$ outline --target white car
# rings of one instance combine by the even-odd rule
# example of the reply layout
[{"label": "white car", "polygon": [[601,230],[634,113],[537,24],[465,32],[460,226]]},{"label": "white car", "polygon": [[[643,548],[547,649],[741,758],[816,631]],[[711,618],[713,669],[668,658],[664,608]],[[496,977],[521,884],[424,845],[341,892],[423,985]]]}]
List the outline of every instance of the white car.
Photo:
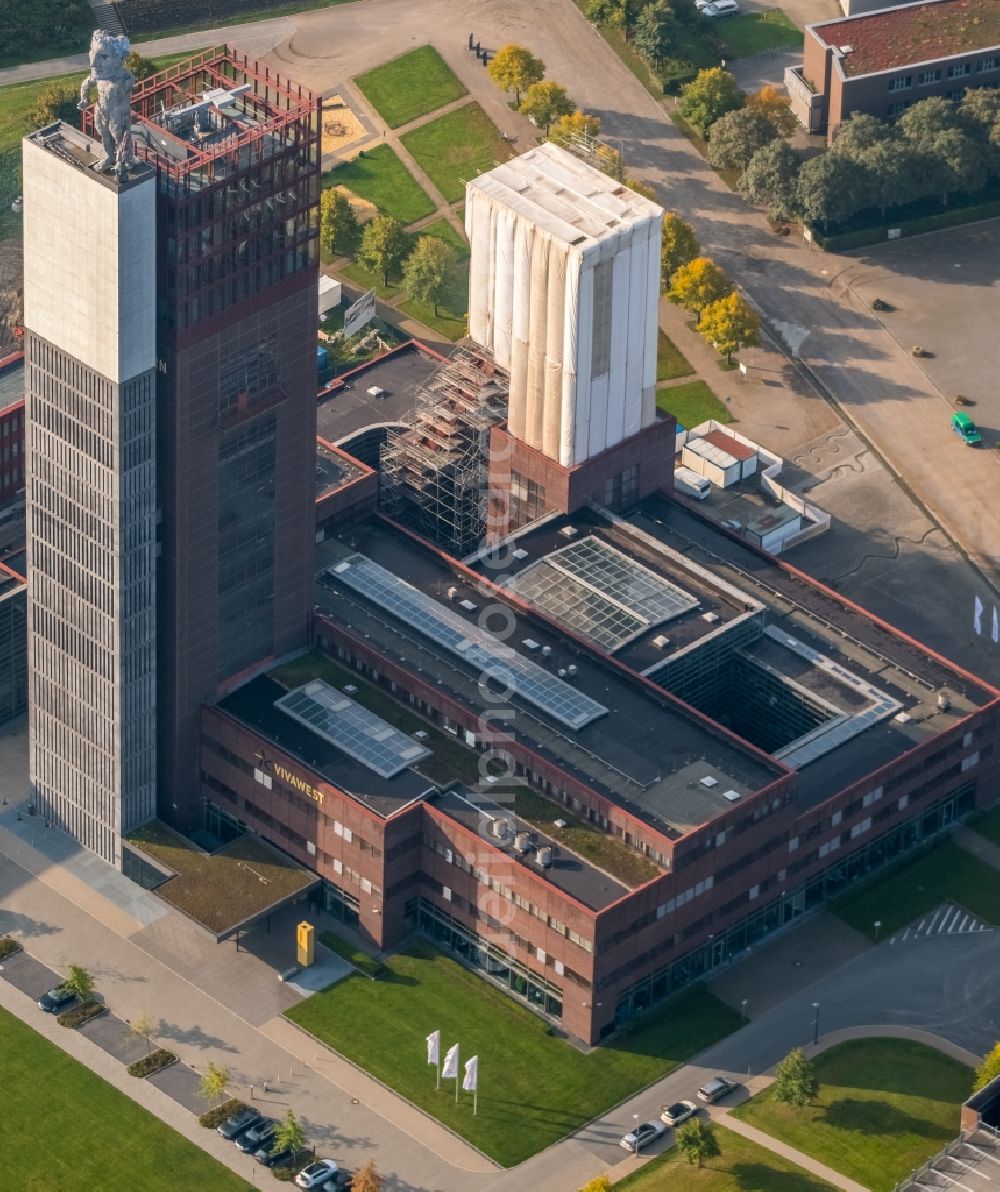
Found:
[{"label": "white car", "polygon": [[660,1121],[670,1127],[676,1127],[689,1119],[698,1112],[698,1105],[694,1102],[687,1100],[663,1106]]},{"label": "white car", "polygon": [[713,0],[701,9],[701,16],[708,18],[720,18],[740,15],[740,7],[736,0]]},{"label": "white car", "polygon": [[330,1159],[323,1159],[315,1162],[306,1167],[295,1176],[294,1183],[298,1188],[309,1189],[319,1188],[338,1174],[338,1168],[336,1162]]},{"label": "white car", "polygon": [[620,1140],[620,1146],[629,1151],[636,1154],[648,1145],[664,1135],[666,1128],[661,1122],[651,1121],[636,1126]]}]

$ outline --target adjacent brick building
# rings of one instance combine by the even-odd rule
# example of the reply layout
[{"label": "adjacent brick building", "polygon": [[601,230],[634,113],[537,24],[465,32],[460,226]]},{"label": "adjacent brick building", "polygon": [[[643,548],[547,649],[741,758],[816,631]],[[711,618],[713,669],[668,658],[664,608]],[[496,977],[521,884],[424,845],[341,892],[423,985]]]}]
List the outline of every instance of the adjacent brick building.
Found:
[{"label": "adjacent brick building", "polygon": [[806,27],[803,64],[786,70],[785,81],[795,115],[810,133],[824,132],[832,142],[844,120],[857,111],[892,120],[921,99],[941,95],[958,100],[971,87],[1000,85],[1000,9],[994,0],[924,0],[855,16],[821,22]]}]

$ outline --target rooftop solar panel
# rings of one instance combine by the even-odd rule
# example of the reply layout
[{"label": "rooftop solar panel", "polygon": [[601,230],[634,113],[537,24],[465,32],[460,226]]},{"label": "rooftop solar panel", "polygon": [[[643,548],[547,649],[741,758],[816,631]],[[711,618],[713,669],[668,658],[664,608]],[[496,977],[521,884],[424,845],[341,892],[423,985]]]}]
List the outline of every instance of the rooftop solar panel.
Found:
[{"label": "rooftop solar panel", "polygon": [[518,574],[508,586],[543,611],[612,653],[654,625],[673,619],[699,606],[696,598],[610,545],[592,535],[549,554]]},{"label": "rooftop solar panel", "polygon": [[355,592],[465,661],[473,668],[512,690],[522,699],[571,728],[579,729],[606,713],[608,709],[535,663],[502,644],[438,602],[363,555],[355,554],[328,569],[328,574]]},{"label": "rooftop solar panel", "polygon": [[340,750],[385,778],[392,778],[432,753],[428,749],[321,680],[314,680],[275,701],[275,706],[328,741]]}]

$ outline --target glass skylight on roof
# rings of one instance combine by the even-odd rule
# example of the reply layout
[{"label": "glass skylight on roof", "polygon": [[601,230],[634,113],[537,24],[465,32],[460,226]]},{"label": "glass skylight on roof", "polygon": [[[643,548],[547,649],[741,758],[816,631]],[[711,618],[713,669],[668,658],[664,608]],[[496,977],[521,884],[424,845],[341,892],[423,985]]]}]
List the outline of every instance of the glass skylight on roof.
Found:
[{"label": "glass skylight on roof", "polygon": [[337,748],[384,778],[392,778],[433,752],[320,679],[315,680],[289,692],[275,702],[275,706]]},{"label": "glass skylight on roof", "polygon": [[549,554],[518,574],[508,585],[511,590],[522,596],[540,610],[610,652],[617,650],[653,626],[675,618],[699,606],[697,599],[654,572],[598,538],[589,536]]},{"label": "glass skylight on roof", "polygon": [[579,729],[606,713],[608,709],[536,663],[518,654],[438,602],[363,555],[355,554],[328,569],[328,574],[375,605],[434,642],[501,686],[508,686],[522,699],[571,728]]}]

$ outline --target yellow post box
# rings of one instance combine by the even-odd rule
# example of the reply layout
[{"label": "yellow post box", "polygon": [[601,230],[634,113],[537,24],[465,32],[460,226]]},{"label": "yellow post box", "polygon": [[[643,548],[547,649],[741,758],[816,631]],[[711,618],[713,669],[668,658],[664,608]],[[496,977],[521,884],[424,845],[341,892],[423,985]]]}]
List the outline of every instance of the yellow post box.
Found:
[{"label": "yellow post box", "polygon": [[314,939],[315,929],[310,923],[303,921],[298,924],[297,931],[297,962],[300,967],[307,967],[312,965],[314,961]]}]

